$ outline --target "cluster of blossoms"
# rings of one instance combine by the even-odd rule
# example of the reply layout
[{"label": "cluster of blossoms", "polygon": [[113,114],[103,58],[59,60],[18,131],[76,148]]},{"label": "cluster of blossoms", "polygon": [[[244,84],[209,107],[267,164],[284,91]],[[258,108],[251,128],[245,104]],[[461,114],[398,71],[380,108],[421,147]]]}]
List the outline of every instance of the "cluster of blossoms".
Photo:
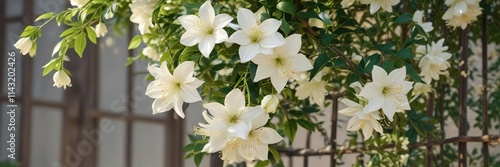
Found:
[{"label": "cluster of blossoms", "polygon": [[212,153],[221,151],[222,155],[221,159],[230,164],[245,161],[250,162],[254,160],[267,160],[268,154],[268,145],[276,143],[283,139],[275,130],[264,126],[269,121],[269,114],[261,108],[270,109],[271,113],[276,109],[277,101],[269,99],[267,101],[274,103],[273,107],[263,107],[259,106],[251,107],[246,107],[244,94],[238,89],[233,89],[226,97],[223,105],[219,103],[207,103],[202,106],[209,111],[204,111],[203,115],[208,124],[200,123],[194,133],[210,137],[209,141],[204,147],[202,151]]},{"label": "cluster of blossoms", "polygon": [[482,10],[480,6],[479,5],[480,0],[446,0],[445,3],[449,8],[442,17],[443,20],[446,20],[448,25],[454,27],[460,27],[464,30],[466,28],[468,24],[477,20],[477,16],[478,16],[482,13],[481,10]]},{"label": "cluster of blossoms", "polygon": [[356,96],[360,99],[359,103],[346,99],[340,100],[348,107],[341,110],[338,113],[349,116],[352,116],[348,123],[347,129],[350,131],[355,131],[362,129],[363,133],[366,138],[370,138],[374,130],[380,133],[384,133],[382,127],[378,121],[381,117],[378,111],[381,109],[384,114],[391,122],[396,112],[402,112],[405,110],[410,110],[410,106],[408,101],[407,94],[412,88],[413,82],[405,81],[406,73],[406,69],[405,67],[393,70],[389,75],[385,70],[378,66],[374,66],[372,72],[373,82],[369,82],[363,87],[358,81],[350,85],[356,92]]}]

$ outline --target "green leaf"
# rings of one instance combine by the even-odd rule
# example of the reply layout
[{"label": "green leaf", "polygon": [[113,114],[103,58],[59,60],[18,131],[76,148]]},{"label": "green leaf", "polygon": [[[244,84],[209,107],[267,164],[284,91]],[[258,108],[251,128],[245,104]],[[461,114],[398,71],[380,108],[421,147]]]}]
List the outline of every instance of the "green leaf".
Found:
[{"label": "green leaf", "polygon": [[405,48],[407,49],[403,49],[398,52],[397,56],[402,59],[405,59],[414,57],[413,53],[412,52],[412,48]]},{"label": "green leaf", "polygon": [[380,54],[373,54],[373,55],[366,57],[365,62],[366,64],[364,68],[365,70],[363,71],[367,72],[371,72],[373,68],[373,66],[378,64],[380,62],[381,56]]},{"label": "green leaf", "polygon": [[323,54],[319,54],[318,59],[317,57],[314,63],[313,68],[311,71],[309,80],[312,80],[316,74],[320,71],[321,71],[325,64],[329,62],[330,59],[327,54],[321,53]]},{"label": "green leaf", "polygon": [[88,36],[88,38],[92,43],[97,44],[96,34],[94,30],[95,29],[93,29],[90,27],[86,27],[86,31]]},{"label": "green leaf", "polygon": [[297,15],[298,17],[307,18],[307,19],[312,18],[316,18],[321,20],[321,19],[318,14],[319,13],[314,12],[314,10],[310,9],[305,12],[298,12]]},{"label": "green leaf", "polygon": [[279,153],[274,147],[270,146],[269,145],[269,150],[272,154],[274,158],[275,162],[280,162],[280,157]]},{"label": "green leaf", "polygon": [[413,17],[409,14],[408,13],[401,15],[394,20],[394,23],[397,24],[404,24],[409,23],[412,18]]},{"label": "green leaf", "polygon": [[411,78],[415,81],[424,83],[424,82],[419,76],[416,71],[411,64],[405,61],[404,60],[404,64],[406,68],[406,70],[407,72],[410,77]]},{"label": "green leaf", "polygon": [[32,26],[27,26],[21,34],[20,36],[21,38],[30,36],[39,28]]},{"label": "green leaf", "polygon": [[287,120],[284,124],[284,131],[286,136],[290,141],[290,143],[293,143],[297,130],[297,122],[295,120],[291,119]]},{"label": "green leaf", "polygon": [[81,34],[78,34],[75,40],[74,48],[76,53],[80,56],[80,59],[83,56],[83,52],[86,46],[86,37],[84,33],[79,33]]},{"label": "green leaf", "polygon": [[292,3],[284,1],[285,2],[279,2],[277,5],[277,9],[279,9],[279,10],[289,14],[294,15],[297,9],[297,7],[292,4]]},{"label": "green leaf", "polygon": [[284,17],[282,17],[281,19],[282,25],[281,23],[280,29],[285,33],[285,37],[286,35],[287,37],[290,32],[291,31],[290,26]]},{"label": "green leaf", "polygon": [[299,119],[298,121],[297,119],[297,123],[302,127],[308,130],[309,131],[315,131],[315,127],[314,123],[311,122],[303,119]]},{"label": "green leaf", "polygon": [[196,46],[187,47],[182,51],[179,57],[179,62],[183,62],[189,60],[195,60],[201,55],[199,51],[197,46],[195,45]]},{"label": "green leaf", "polygon": [[56,14],[53,12],[47,12],[49,13],[45,13],[36,18],[35,21],[36,22],[40,20],[47,19],[52,17]]},{"label": "green leaf", "polygon": [[129,50],[137,48],[141,43],[142,41],[141,35],[137,35],[132,38],[128,47]]},{"label": "green leaf", "polygon": [[413,25],[415,26],[412,33],[411,38],[413,39],[419,34],[425,37],[426,38],[428,38],[428,36],[424,29],[421,26],[417,24]]},{"label": "green leaf", "polygon": [[200,154],[196,154],[194,157],[195,165],[198,167],[199,167],[204,156],[204,154],[202,153],[198,153]]},{"label": "green leaf", "polygon": [[56,61],[60,59],[52,59],[51,61],[42,67],[43,68],[44,68],[43,72],[43,76],[45,76],[53,70],[56,65],[59,61]]},{"label": "green leaf", "polygon": [[195,143],[191,143],[191,144],[186,145],[183,149],[184,152],[188,152],[194,149],[195,145]]},{"label": "green leaf", "polygon": [[60,36],[58,37],[64,37],[68,35],[73,33],[74,32],[79,28],[77,27],[72,27],[70,28],[69,28],[62,32]]}]

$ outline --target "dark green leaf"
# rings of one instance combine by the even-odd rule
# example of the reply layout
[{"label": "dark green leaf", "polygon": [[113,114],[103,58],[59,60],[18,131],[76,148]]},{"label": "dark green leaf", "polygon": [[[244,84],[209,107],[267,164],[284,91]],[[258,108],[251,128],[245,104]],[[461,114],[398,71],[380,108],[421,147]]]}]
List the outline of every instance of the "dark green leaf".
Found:
[{"label": "dark green leaf", "polygon": [[403,49],[398,52],[397,56],[402,59],[405,59],[414,57],[413,53],[412,52],[412,48],[405,48],[407,49]]},{"label": "dark green leaf", "polygon": [[296,14],[298,17],[307,18],[307,19],[312,18],[316,18],[321,20],[321,19],[318,14],[318,13],[315,12],[311,9],[310,9],[305,12],[299,12]]},{"label": "dark green leaf", "polygon": [[290,144],[291,142],[292,144],[295,137],[297,130],[297,122],[295,120],[291,119],[290,119],[284,123],[284,130],[286,137],[290,140]]},{"label": "dark green leaf", "polygon": [[200,154],[196,154],[194,157],[195,165],[198,167],[199,167],[204,156],[204,154],[202,153],[198,153]]},{"label": "dark green leaf", "polygon": [[413,17],[409,14],[408,13],[401,15],[394,20],[394,23],[399,24],[404,24],[409,23],[412,18]]},{"label": "dark green leaf", "polygon": [[319,54],[318,59],[317,57],[314,63],[313,68],[311,71],[309,80],[312,80],[316,74],[320,71],[321,71],[325,64],[329,62],[330,59],[327,54],[321,53],[323,54]]},{"label": "dark green leaf", "polygon": [[280,156],[278,152],[274,147],[270,146],[269,145],[269,150],[272,154],[274,158],[275,162],[280,162]]},{"label": "dark green leaf", "polygon": [[291,31],[290,26],[284,17],[282,17],[281,19],[282,25],[281,23],[280,29],[285,33],[285,37],[286,35],[287,37],[290,32]]},{"label": "dark green leaf", "polygon": [[284,2],[279,2],[277,5],[277,9],[278,9],[284,12],[289,14],[294,15],[297,9],[297,7],[293,5],[293,4],[289,2],[283,1]]},{"label": "dark green leaf", "polygon": [[297,123],[302,127],[310,131],[315,131],[315,127],[314,123],[311,122],[303,119],[299,119],[298,121],[297,119]]},{"label": "dark green leaf", "polygon": [[423,83],[424,82],[419,76],[416,71],[412,66],[411,64],[405,61],[404,60],[404,64],[406,68],[406,70],[408,74],[414,81],[421,82]]}]

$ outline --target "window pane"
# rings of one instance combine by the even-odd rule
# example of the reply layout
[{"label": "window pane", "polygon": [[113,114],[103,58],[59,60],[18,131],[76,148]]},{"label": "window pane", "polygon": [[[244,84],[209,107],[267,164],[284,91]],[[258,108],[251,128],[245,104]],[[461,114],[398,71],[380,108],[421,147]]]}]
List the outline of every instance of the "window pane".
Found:
[{"label": "window pane", "polygon": [[[133,146],[132,150],[133,154],[132,167],[160,167],[165,165],[163,163],[165,158],[164,154],[166,150],[164,150],[165,138],[165,126],[161,124],[154,124],[137,122],[133,124]],[[180,144],[179,142],[175,144]]]},{"label": "window pane", "polygon": [[[53,77],[54,71],[45,76],[42,76],[43,66],[51,60],[51,56],[54,46],[58,43],[60,39],[56,38],[61,32],[62,28],[57,26],[55,23],[51,23],[44,26],[42,30],[44,34],[42,38],[38,39],[37,54],[33,60],[33,70],[32,72],[33,82],[32,86],[33,90],[33,98],[37,100],[50,101],[57,102],[61,102],[63,98],[63,89],[61,88],[54,87]],[[70,59],[80,59],[77,57],[70,57]],[[47,47],[49,49],[43,49]]]},{"label": "window pane", "polygon": [[112,167],[117,166],[115,167],[125,166],[125,160],[124,162],[125,152],[125,125],[124,121],[118,120],[113,120],[104,118],[99,121],[100,129],[103,133],[101,142],[99,146],[99,159],[98,166],[103,167]]},{"label": "window pane", "polygon": [[3,7],[2,13],[3,11],[6,17],[16,17],[21,15],[22,13],[22,9],[23,1],[21,0],[5,0],[7,1],[3,3],[7,4]]},{"label": "window pane", "polygon": [[134,114],[140,115],[143,116],[147,116],[160,118],[164,118],[166,114],[164,113],[157,114],[153,115],[152,112],[152,103],[155,100],[144,94],[150,81],[146,81],[145,78],[148,74],[142,74],[140,75],[135,75],[134,80],[134,85],[132,89],[132,94],[134,99],[133,106],[133,110]]},{"label": "window pane", "polygon": [[[2,88],[6,88],[1,90],[3,97],[7,96],[7,83],[9,82],[13,83],[12,80],[8,80],[9,75],[15,77],[15,87],[16,97],[20,97],[21,92],[21,88],[22,82],[21,83],[22,75],[22,56],[19,52],[14,46],[15,42],[19,39],[19,34],[21,33],[22,23],[10,23],[12,24],[7,24],[4,38],[5,42],[3,46],[8,53],[3,53],[2,59],[3,67],[1,77],[2,75]],[[13,67],[15,67],[14,71],[10,70],[8,72],[8,68],[10,68],[10,63],[14,63]],[[14,61],[8,59],[10,55],[14,55]]]},{"label": "window pane", "polygon": [[[69,3],[69,1],[65,0],[35,0],[35,2],[33,5],[33,6],[35,13],[35,17],[37,17],[42,14],[48,12],[56,12],[56,13],[60,12],[65,9],[66,9],[66,3]],[[16,1],[20,1],[22,0],[18,0]]]},{"label": "window pane", "polygon": [[126,105],[127,99],[126,95],[127,78],[126,80],[127,70],[126,63],[128,52],[128,40],[126,35],[118,36],[114,33],[108,33],[106,37],[100,39],[99,44],[99,60],[100,58],[99,67],[100,71],[99,72],[99,108],[105,110],[117,112],[122,112],[126,110]]},{"label": "window pane", "polygon": [[62,111],[58,109],[49,108],[41,107],[33,107],[32,115],[31,130],[31,138],[30,163],[32,167],[49,166],[53,166],[53,165],[61,162],[60,159],[61,155],[60,153],[61,149],[62,127]]},{"label": "window pane", "polygon": [[[10,160],[12,159],[8,158],[9,154],[12,154],[11,151],[15,151],[17,157],[20,152],[21,138],[20,139],[21,131],[21,111],[20,113],[21,108],[19,105],[16,107],[6,107],[11,103],[3,103],[0,108],[3,113],[0,117],[0,124],[3,128],[0,128],[0,141],[0,148],[2,148],[2,151],[0,151],[0,161],[8,159]],[[11,133],[15,136],[12,138],[10,137]],[[14,113],[10,112],[13,108]],[[4,149],[9,149],[9,150],[4,151]],[[11,150],[10,148],[15,148]]]}]

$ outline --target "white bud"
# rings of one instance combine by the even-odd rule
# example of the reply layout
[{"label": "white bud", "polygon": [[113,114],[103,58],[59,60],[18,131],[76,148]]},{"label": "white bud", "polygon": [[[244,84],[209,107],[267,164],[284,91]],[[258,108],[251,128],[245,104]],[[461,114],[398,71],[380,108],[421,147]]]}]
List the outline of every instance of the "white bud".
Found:
[{"label": "white bud", "polygon": [[279,100],[277,96],[273,95],[268,95],[264,97],[261,103],[261,105],[262,109],[266,111],[268,113],[274,113],[276,110],[279,103]]},{"label": "white bud", "polygon": [[60,70],[55,73],[53,77],[54,85],[52,85],[59,88],[64,87],[62,88],[66,89],[66,87],[71,87],[71,80],[69,76],[62,70]]},{"label": "white bud", "polygon": [[[26,38],[22,38],[17,41],[14,45],[16,48],[20,50],[21,54],[25,55],[29,53],[31,50],[33,43],[28,37],[24,37]],[[34,56],[33,54],[32,56]]]},{"label": "white bud", "polygon": [[95,27],[96,33],[96,37],[104,37],[107,32],[107,28],[105,24],[101,22],[99,22]]}]

